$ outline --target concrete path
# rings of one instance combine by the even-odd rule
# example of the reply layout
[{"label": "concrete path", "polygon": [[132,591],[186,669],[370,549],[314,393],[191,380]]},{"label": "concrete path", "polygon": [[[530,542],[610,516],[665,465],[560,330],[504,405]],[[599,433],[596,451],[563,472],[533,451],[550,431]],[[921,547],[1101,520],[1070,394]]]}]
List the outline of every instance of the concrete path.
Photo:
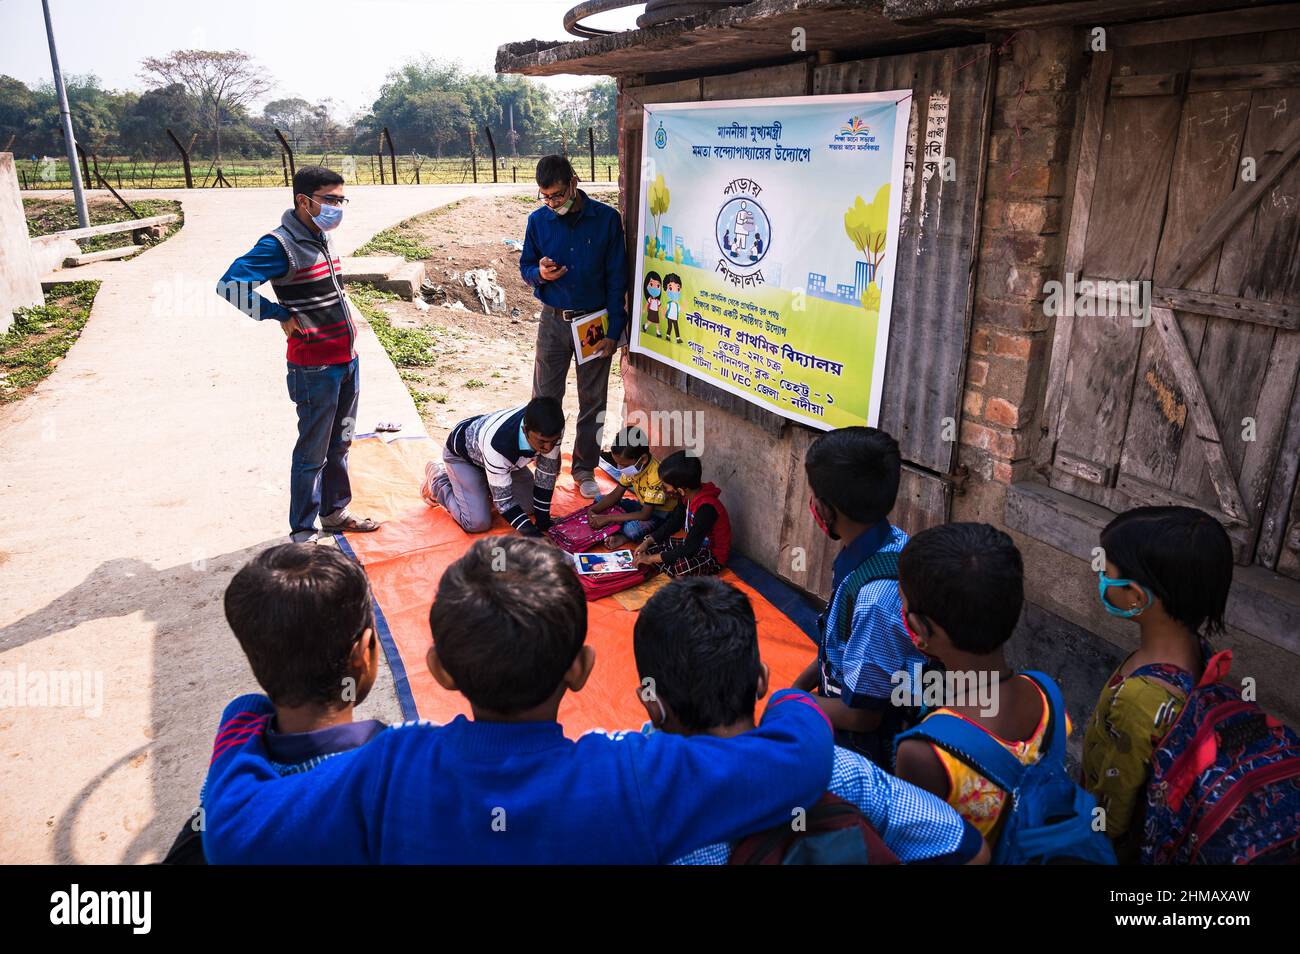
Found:
[{"label": "concrete path", "polygon": [[[289,457],[296,434],[295,413],[286,391],[283,334],[274,322],[255,323],[215,296],[214,285],[229,263],[280,221],[287,189],[127,192],[127,197],[179,198],[185,211],[185,227],[169,240],[129,262],[104,262],[58,274],[103,279],[87,328],[68,356],[32,396],[0,413],[0,691],[23,682],[27,697],[0,709],[0,861],[11,862],[136,863],[159,859],[196,803],[218,717],[225,702],[257,687],[223,616],[220,598],[231,576],[253,553],[287,538]],[[336,234],[341,255],[406,217],[497,186],[374,186],[352,187],[344,224]],[[365,332],[359,342],[363,385],[357,433],[384,419],[403,421],[411,434],[424,432],[404,386],[372,334]],[[370,718],[401,718],[386,672],[363,709]],[[34,690],[73,677],[80,692],[79,705],[42,705]]]}]

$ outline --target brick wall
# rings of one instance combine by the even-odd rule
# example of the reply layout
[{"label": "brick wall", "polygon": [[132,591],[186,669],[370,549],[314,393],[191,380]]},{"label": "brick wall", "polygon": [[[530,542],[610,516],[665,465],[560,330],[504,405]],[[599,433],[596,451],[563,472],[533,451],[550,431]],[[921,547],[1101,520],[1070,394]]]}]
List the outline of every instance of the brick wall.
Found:
[{"label": "brick wall", "polygon": [[962,407],[959,461],[971,468],[971,492],[954,500],[954,519],[985,519],[999,524],[1005,486],[1027,474],[1039,432],[1038,407],[1050,352],[1050,321],[1043,311],[1043,283],[1060,277],[1064,247],[1063,216],[1071,141],[1075,126],[1081,73],[1085,62],[1083,37],[1068,29],[1019,31],[999,56],[980,230],[971,336]]}]

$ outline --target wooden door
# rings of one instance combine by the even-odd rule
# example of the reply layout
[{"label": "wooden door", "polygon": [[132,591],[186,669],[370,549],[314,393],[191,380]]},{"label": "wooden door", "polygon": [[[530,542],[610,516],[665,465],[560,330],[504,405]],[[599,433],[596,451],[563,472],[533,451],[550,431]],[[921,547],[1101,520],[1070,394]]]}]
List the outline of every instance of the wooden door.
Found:
[{"label": "wooden door", "polygon": [[[1095,56],[1089,79],[1062,284],[1068,289],[1101,282],[1076,300],[1077,314],[1058,316],[1048,393],[1044,460],[1052,486],[1116,511],[1144,504],[1188,504],[1212,512],[1229,530],[1238,562],[1278,567],[1295,485],[1297,445],[1294,399],[1300,355],[1300,258],[1297,254],[1300,193],[1300,30],[1287,30],[1127,46]],[[1142,297],[1150,295],[1149,317],[1134,317]]]}]

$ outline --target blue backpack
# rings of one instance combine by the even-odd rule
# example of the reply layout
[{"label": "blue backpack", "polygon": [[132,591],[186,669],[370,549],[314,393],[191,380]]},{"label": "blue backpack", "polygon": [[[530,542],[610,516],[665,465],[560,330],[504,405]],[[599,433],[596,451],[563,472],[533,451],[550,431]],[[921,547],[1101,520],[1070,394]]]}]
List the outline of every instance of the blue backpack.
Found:
[{"label": "blue backpack", "polygon": [[1117,863],[1112,845],[1105,833],[1092,828],[1096,799],[1067,776],[1064,761],[1066,744],[1064,699],[1054,680],[1040,672],[1024,672],[1042,689],[1049,705],[1047,743],[1036,762],[1026,766],[987,733],[959,716],[937,712],[919,725],[899,735],[897,741],[918,737],[943,748],[1007,792],[1011,800],[1010,814],[1005,816],[993,857],[993,864],[1084,864],[1113,865]]}]

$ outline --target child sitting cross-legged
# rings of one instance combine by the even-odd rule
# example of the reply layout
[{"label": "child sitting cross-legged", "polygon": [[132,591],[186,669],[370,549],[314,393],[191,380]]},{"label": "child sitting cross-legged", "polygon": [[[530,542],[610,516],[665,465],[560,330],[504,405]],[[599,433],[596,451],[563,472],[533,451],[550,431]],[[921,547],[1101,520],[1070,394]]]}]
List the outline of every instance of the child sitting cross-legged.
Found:
[{"label": "child sitting cross-legged", "polygon": [[[761,661],[754,613],[747,595],[717,578],[675,580],[655,594],[640,612],[634,630],[634,654],[641,683],[637,690],[654,730],[678,735],[726,738],[753,730],[755,703],[768,692],[768,668]],[[904,863],[953,864],[986,863],[989,855],[981,835],[942,800],[883,771],[866,758],[837,746],[828,791],[857,807],[893,853]],[[719,842],[693,851],[679,860],[681,864],[725,864],[731,855],[732,842]]]},{"label": "child sitting cross-legged", "polygon": [[[698,456],[679,451],[666,457],[659,467],[659,477],[668,494],[679,497],[682,502],[660,526],[643,539],[634,554],[635,565],[662,568],[670,578],[719,574],[730,556],[731,526],[728,513],[720,498],[720,490],[714,483],[702,481],[702,465]],[[669,538],[683,529],[686,533],[684,539],[670,542]]]},{"label": "child sitting cross-legged", "polygon": [[[572,864],[665,863],[704,844],[729,840],[788,819],[793,806],[808,803],[824,791],[831,767],[831,731],[819,710],[800,692],[777,693],[758,728],[725,739],[593,732],[568,740],[556,716],[565,694],[582,690],[596,661],[587,639],[587,601],[567,555],[544,542],[509,534],[480,540],[443,572],[429,616],[432,640],[427,660],[432,676],[446,691],[464,694],[473,712],[443,725],[412,723],[391,727],[362,747],[327,760],[307,774],[280,776],[263,726],[227,722],[207,782],[205,847],[213,863],[567,863]],[[286,654],[273,665],[292,670],[299,662]]]},{"label": "child sitting cross-legged", "polygon": [[[619,470],[617,478],[619,484],[614,490],[598,499],[590,508],[588,524],[596,530],[613,523],[621,524],[621,532],[607,539],[607,544],[612,548],[639,541],[664,524],[678,506],[677,497],[668,493],[660,477],[660,463],[650,452],[649,441],[644,431],[631,425],[619,431],[612,444],[610,455]],[[624,500],[629,488],[635,497],[635,503]]]}]

